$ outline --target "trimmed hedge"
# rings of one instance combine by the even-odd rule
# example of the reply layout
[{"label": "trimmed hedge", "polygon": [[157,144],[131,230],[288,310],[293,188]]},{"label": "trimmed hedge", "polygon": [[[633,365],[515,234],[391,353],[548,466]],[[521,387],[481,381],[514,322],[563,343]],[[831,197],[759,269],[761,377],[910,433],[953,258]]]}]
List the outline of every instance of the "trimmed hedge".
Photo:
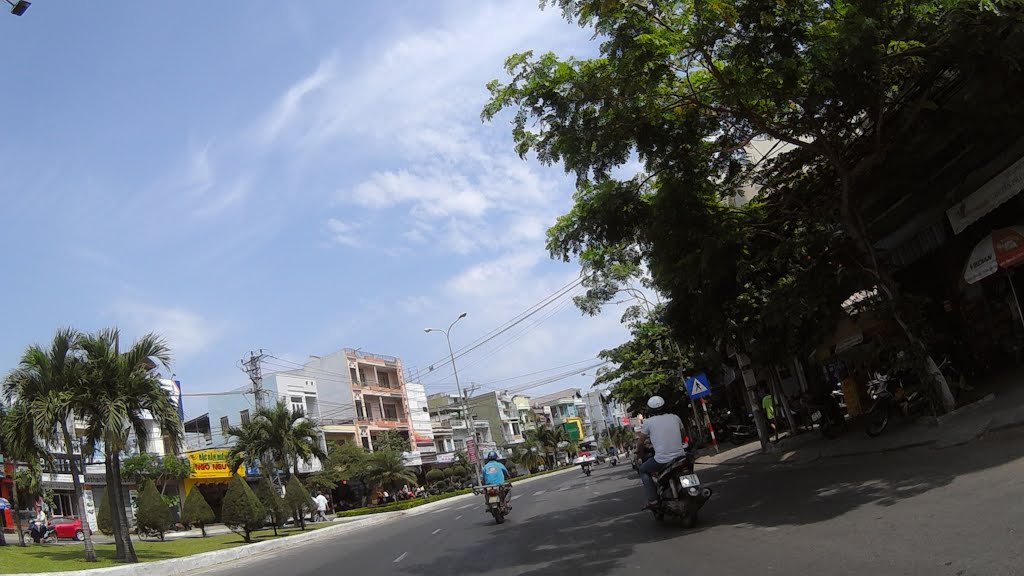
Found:
[{"label": "trimmed hedge", "polygon": [[[433,495],[426,498],[416,498],[409,500],[391,503],[385,505],[360,508],[343,511],[336,514],[337,518],[343,518],[397,511],[402,511],[429,503],[467,494],[472,492],[472,488],[468,488],[437,495]],[[554,470],[549,470],[542,472],[513,478],[510,482],[514,485],[517,482],[530,478],[534,478],[563,470],[565,467]]]}]

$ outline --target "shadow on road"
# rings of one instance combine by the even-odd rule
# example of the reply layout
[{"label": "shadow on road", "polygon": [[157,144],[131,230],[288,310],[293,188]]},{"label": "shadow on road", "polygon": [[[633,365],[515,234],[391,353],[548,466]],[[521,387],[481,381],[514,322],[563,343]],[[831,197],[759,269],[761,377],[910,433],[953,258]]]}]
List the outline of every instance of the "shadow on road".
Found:
[{"label": "shadow on road", "polygon": [[[999,466],[1024,457],[1024,431],[1017,430],[991,436],[967,446],[946,450],[917,449],[904,452],[860,457],[789,468],[719,467],[698,471],[705,483],[715,488],[715,495],[701,512],[701,522],[696,530],[686,530],[674,523],[657,524],[650,515],[639,511],[640,490],[639,484],[588,498],[586,504],[558,511],[557,501],[561,493],[545,494],[556,510],[527,518],[512,517],[503,526],[479,525],[485,536],[464,553],[446,554],[429,562],[403,567],[405,573],[428,575],[444,573],[480,574],[500,570],[522,575],[584,574],[621,574],[628,568],[625,564],[638,546],[691,536],[696,533],[728,526],[774,527],[811,524],[830,520],[867,505],[890,506],[898,502],[948,485],[960,476]],[[630,467],[593,477],[590,487],[612,489],[604,483],[636,477]]]}]

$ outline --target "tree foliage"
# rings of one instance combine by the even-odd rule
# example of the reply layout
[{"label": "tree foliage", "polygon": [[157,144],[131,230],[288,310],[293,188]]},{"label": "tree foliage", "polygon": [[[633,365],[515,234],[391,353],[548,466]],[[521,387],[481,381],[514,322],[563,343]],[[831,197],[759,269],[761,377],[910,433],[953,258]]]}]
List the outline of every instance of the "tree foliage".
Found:
[{"label": "tree foliage", "polygon": [[411,450],[410,440],[407,436],[395,430],[387,430],[373,438],[373,446],[375,451],[387,450],[400,453],[407,452]]},{"label": "tree foliage", "polygon": [[98,527],[102,534],[109,536],[113,534],[113,523],[111,511],[111,490],[105,490],[103,496],[98,504],[96,515]]},{"label": "tree foliage", "polygon": [[296,523],[304,530],[305,526],[305,520],[304,515],[308,512],[315,510],[315,506],[311,496],[296,476],[293,475],[287,484],[284,502],[287,510],[291,511]]},{"label": "tree foliage", "polygon": [[125,458],[122,464],[122,471],[124,475],[132,479],[136,484],[140,484],[147,479],[152,481],[160,487],[160,493],[163,494],[167,485],[176,485],[181,481],[189,477],[192,471],[190,460],[170,455],[160,457],[147,453],[140,453]]},{"label": "tree foliage", "polygon": [[260,479],[258,486],[257,484],[256,494],[265,511],[270,517],[276,536],[278,527],[284,526],[289,514],[285,500],[281,495],[279,491],[269,479],[265,477]]},{"label": "tree foliage", "polygon": [[426,473],[425,477],[428,482],[433,485],[444,480],[444,473],[441,469],[433,468]]},{"label": "tree foliage", "polygon": [[[511,80],[489,84],[492,98],[482,113],[486,120],[512,108],[512,132],[520,155],[534,154],[542,163],[559,163],[577,178],[575,204],[550,230],[548,246],[553,258],[578,258],[584,270],[591,313],[610,300],[623,283],[649,269],[655,287],[669,298],[665,319],[683,348],[699,353],[731,347],[767,358],[811,344],[841,315],[840,303],[852,292],[877,285],[913,342],[898,286],[876,251],[864,217],[864,207],[875,201],[883,161],[897,149],[914,151],[920,119],[933,116],[942,95],[984,72],[990,80],[977,82],[973,99],[1020,104],[1005,85],[1019,90],[1024,41],[1020,8],[1012,3],[938,0],[889,0],[876,3],[756,0],[632,2],[556,0],[565,18],[595,30],[601,55],[585,60],[528,52],[512,55],[505,65]],[[643,166],[636,176],[616,171],[635,159]],[[754,199],[746,204],[734,201],[740,193]],[[1001,100],[983,91],[994,84]]]},{"label": "tree foliage", "polygon": [[401,453],[388,450],[373,452],[369,457],[364,478],[367,483],[374,487],[394,491],[400,484],[415,484],[416,476],[413,471],[406,467]]},{"label": "tree foliage", "polygon": [[278,401],[274,405],[256,411],[246,423],[228,428],[228,435],[234,437],[234,443],[228,455],[230,465],[234,468],[244,463],[250,466],[257,466],[265,456],[272,458],[275,466],[284,470],[298,472],[299,462],[316,458],[322,461],[327,457],[320,444],[321,431],[316,420],[306,416],[302,410],[293,411],[284,401]]},{"label": "tree foliage", "polygon": [[160,535],[160,540],[164,541],[164,535],[171,522],[170,509],[163,499],[153,480],[145,478],[138,493],[138,510],[136,519],[140,529],[154,531]]},{"label": "tree foliage", "polygon": [[201,491],[195,486],[187,495],[183,505],[181,520],[187,526],[199,526],[202,532],[204,539],[207,535],[206,530],[206,525],[215,521],[215,514],[212,508],[206,500]]},{"label": "tree foliage", "polygon": [[251,543],[251,533],[261,528],[265,522],[266,512],[256,496],[242,477],[238,476],[232,476],[222,504],[221,518],[225,525],[234,532],[242,536],[246,543]]}]

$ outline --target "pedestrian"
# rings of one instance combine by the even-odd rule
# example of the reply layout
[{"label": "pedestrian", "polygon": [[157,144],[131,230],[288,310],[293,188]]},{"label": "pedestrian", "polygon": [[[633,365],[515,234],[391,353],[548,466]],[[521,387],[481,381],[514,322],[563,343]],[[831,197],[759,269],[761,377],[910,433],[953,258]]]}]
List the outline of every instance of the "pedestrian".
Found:
[{"label": "pedestrian", "polygon": [[327,520],[326,514],[328,502],[327,498],[323,495],[321,491],[318,491],[318,495],[314,498],[317,508],[317,512],[314,521],[317,522]]},{"label": "pedestrian", "polygon": [[764,411],[767,424],[775,437],[775,441],[779,440],[777,426],[775,420],[775,413],[774,400],[772,396],[765,385],[762,384],[761,390],[763,395],[762,402],[762,407]]}]

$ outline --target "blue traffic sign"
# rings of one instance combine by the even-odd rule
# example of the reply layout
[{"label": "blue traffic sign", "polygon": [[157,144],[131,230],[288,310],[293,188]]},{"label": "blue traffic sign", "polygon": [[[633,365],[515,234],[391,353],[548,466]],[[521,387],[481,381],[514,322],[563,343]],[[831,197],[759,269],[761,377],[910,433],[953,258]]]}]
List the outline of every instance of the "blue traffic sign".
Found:
[{"label": "blue traffic sign", "polygon": [[686,391],[688,395],[691,399],[695,399],[710,395],[711,391],[711,387],[705,373],[700,373],[693,377],[686,377],[684,380]]}]

